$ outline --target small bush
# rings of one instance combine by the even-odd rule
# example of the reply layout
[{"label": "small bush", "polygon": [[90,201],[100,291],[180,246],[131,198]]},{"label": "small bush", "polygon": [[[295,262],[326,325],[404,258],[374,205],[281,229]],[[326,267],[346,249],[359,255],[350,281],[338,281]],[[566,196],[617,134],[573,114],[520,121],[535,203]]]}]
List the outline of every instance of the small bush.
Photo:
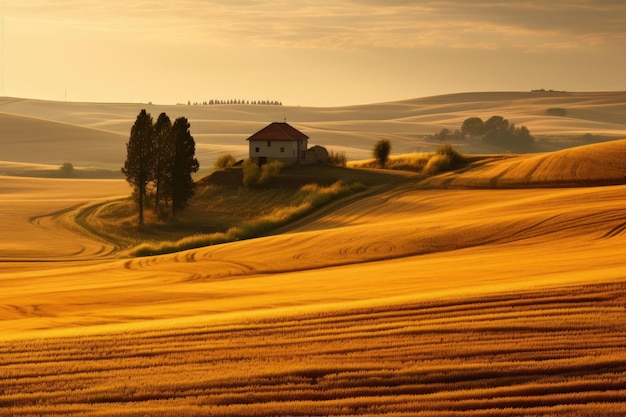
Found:
[{"label": "small bush", "polygon": [[217,160],[215,161],[214,168],[215,170],[219,170],[228,168],[235,164],[236,160],[231,154],[225,154],[220,156],[219,156]]},{"label": "small bush", "polygon": [[435,174],[452,170],[457,168],[459,164],[464,161],[464,157],[449,144],[443,144],[437,149],[435,153],[428,161],[425,167],[425,171],[429,174]]},{"label": "small bush", "polygon": [[463,162],[463,158],[461,154],[457,151],[449,144],[442,144],[436,151],[437,154],[443,155],[447,156],[450,160],[453,167],[457,166],[459,163]]},{"label": "small bush", "polygon": [[265,164],[261,167],[261,173],[259,178],[256,184],[265,184],[269,183],[271,179],[277,177],[279,174],[284,164],[280,161],[272,161],[272,162]]},{"label": "small bush", "polygon": [[345,153],[346,152],[336,152],[332,150],[329,150],[329,164],[333,166],[338,166],[345,167],[347,164],[347,159]]},{"label": "small bush", "polygon": [[247,187],[251,187],[257,184],[261,176],[261,170],[257,164],[250,159],[244,161],[242,168],[243,172],[243,184]]},{"label": "small bush", "polygon": [[431,157],[426,165],[425,171],[430,174],[435,174],[451,170],[453,165],[452,161],[448,155],[437,153]]}]

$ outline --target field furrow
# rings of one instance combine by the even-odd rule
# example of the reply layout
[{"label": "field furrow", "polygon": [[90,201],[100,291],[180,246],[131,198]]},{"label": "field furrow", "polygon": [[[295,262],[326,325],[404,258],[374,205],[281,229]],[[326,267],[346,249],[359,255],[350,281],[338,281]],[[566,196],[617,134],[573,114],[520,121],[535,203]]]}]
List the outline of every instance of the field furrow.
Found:
[{"label": "field furrow", "polygon": [[15,416],[53,415],[200,415],[280,416],[285,415],[387,415],[397,413],[478,416],[560,415],[564,410],[575,415],[590,415],[592,409],[604,416],[626,413],[626,284],[619,282],[597,285],[558,287],[548,290],[515,292],[461,299],[384,306],[203,326],[61,338],[21,340],[1,344],[0,354],[0,415]]}]

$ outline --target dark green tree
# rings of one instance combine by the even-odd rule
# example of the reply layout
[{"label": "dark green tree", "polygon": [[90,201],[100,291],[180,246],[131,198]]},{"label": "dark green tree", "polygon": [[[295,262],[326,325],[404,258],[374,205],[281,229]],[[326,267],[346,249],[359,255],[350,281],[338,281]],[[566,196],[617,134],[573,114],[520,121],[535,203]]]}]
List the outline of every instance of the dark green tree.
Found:
[{"label": "dark green tree", "polygon": [[529,129],[525,126],[522,126],[518,128],[517,127],[515,132],[519,142],[525,146],[529,146],[533,144],[534,142],[534,138],[530,133]]},{"label": "dark green tree", "polygon": [[374,146],[373,151],[373,155],[376,160],[379,164],[381,168],[385,168],[391,149],[391,143],[385,139],[380,139]]},{"label": "dark green tree", "polygon": [[498,134],[507,131],[509,128],[509,123],[507,119],[505,119],[501,116],[492,116],[485,122],[484,127],[484,134]]},{"label": "dark green tree", "polygon": [[155,211],[159,213],[162,199],[170,194],[172,180],[171,176],[172,168],[172,162],[174,151],[172,136],[172,126],[170,118],[164,113],[161,113],[158,118],[154,126],[154,169],[153,174],[155,189]]},{"label": "dark green tree", "polygon": [[484,133],[485,129],[484,123],[482,119],[478,117],[473,117],[466,119],[463,123],[461,128],[461,132],[463,135],[467,135],[475,137],[481,136]]},{"label": "dark green tree", "polygon": [[61,176],[64,177],[69,178],[73,176],[74,174],[74,167],[72,163],[70,162],[64,162],[62,166],[60,168]]},{"label": "dark green tree", "polygon": [[132,126],[129,140],[127,144],[127,158],[121,172],[126,176],[127,182],[133,187],[137,198],[138,208],[138,222],[140,226],[144,224],[144,201],[146,194],[146,188],[148,183],[153,180],[154,151],[153,136],[153,121],[151,116],[144,108],[138,115],[134,125]]},{"label": "dark green tree", "polygon": [[500,121],[494,126],[497,126],[487,131],[483,139],[484,142],[493,145],[495,145],[513,152],[526,152],[532,149],[534,142],[534,138],[530,133],[526,126],[516,127],[513,123],[509,124],[507,120],[503,118],[504,122]]},{"label": "dark green tree", "polygon": [[195,156],[195,142],[189,130],[190,124],[186,118],[182,117],[176,119],[172,127],[172,137],[174,150],[172,164],[172,187],[171,200],[172,218],[175,218],[176,212],[186,207],[188,200],[193,196],[195,185],[191,175],[199,170],[199,164]]}]

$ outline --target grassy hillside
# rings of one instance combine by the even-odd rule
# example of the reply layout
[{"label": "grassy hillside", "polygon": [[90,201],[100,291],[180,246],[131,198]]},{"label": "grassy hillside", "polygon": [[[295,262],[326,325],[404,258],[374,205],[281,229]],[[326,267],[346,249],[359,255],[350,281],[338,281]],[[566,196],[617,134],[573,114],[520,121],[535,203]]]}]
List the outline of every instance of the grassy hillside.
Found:
[{"label": "grassy hillside", "polygon": [[[344,151],[350,160],[367,159],[375,142],[384,137],[392,141],[395,153],[431,151],[441,143],[427,137],[445,128],[453,131],[460,128],[466,118],[477,116],[485,120],[493,115],[501,115],[517,125],[526,125],[538,140],[535,151],[547,151],[585,144],[595,141],[626,137],[626,92],[569,93],[565,92],[481,92],[420,98],[396,102],[331,108],[235,105],[205,106],[175,106],[140,104],[90,103],[72,103],[0,98],[0,115],[11,120],[10,124],[21,131],[19,141],[29,144],[42,143],[42,138],[28,126],[46,124],[46,133],[61,140],[47,143],[66,143],[66,152],[73,153],[75,148],[86,151],[80,155],[57,154],[51,149],[38,147],[12,148],[11,157],[1,156],[4,161],[33,162],[57,165],[68,160],[78,166],[90,165],[119,167],[124,163],[124,144],[138,112],[144,107],[156,118],[160,112],[165,112],[173,119],[183,115],[190,120],[192,133],[197,143],[197,156],[206,175],[220,154],[231,153],[238,158],[246,157],[248,151],[245,139],[269,123],[287,117],[289,123],[310,136],[310,144],[324,145],[337,151]],[[485,145],[479,141],[458,141],[454,146],[465,154],[488,153],[501,153],[503,149]],[[550,108],[564,109],[565,115],[548,114]],[[0,134],[0,145],[11,147],[11,142],[3,144],[10,137]],[[89,148],[80,148],[86,140]],[[115,142],[115,149],[107,148]],[[71,126],[81,129],[66,130]],[[19,124],[15,116],[21,116]]]},{"label": "grassy hillside", "polygon": [[216,172],[198,181],[195,196],[190,200],[189,205],[175,220],[159,220],[148,201],[146,215],[146,226],[137,228],[136,204],[130,199],[119,200],[90,207],[77,216],[78,223],[83,227],[130,251],[125,253],[136,255],[159,254],[265,235],[302,217],[335,200],[367,190],[374,192],[382,187],[386,189],[409,180],[411,174],[378,172],[319,165],[287,167],[268,184],[251,188],[243,187],[241,168],[233,168]]},{"label": "grassy hillside", "polygon": [[577,147],[556,152],[536,154],[495,156],[479,158],[477,162],[469,165],[461,172],[450,173],[426,179],[422,184],[426,186],[443,187],[491,187],[495,188],[510,187],[553,187],[622,184],[626,183],[626,140],[617,140],[611,142]]},{"label": "grassy hillside", "polygon": [[413,173],[310,167],[311,172],[286,170],[280,187],[251,191],[206,179],[197,198],[198,217],[212,207],[224,216],[219,222],[242,222],[242,215],[271,215],[277,202],[291,205],[306,177],[329,183],[338,177],[361,181],[366,190],[340,199],[265,236],[156,256],[119,258],[126,238],[103,238],[96,221],[130,192],[124,181],[0,177],[0,227],[0,397],[0,416],[68,415],[187,416],[387,415],[462,416],[623,416],[626,412],[626,309],[626,267],[623,254],[626,241],[626,185],[588,186],[595,181],[618,180],[623,164],[623,141],[555,153],[476,161],[461,170],[424,179]]}]

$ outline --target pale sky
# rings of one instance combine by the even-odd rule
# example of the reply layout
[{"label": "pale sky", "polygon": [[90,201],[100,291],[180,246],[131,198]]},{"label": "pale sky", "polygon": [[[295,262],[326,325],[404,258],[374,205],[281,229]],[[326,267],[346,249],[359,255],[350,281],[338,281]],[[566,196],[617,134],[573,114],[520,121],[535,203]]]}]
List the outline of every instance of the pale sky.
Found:
[{"label": "pale sky", "polygon": [[106,102],[152,102],[161,104],[218,99],[276,99],[287,105],[335,106],[378,102],[460,92],[544,89],[576,91],[626,90],[626,0],[546,0],[494,1],[454,0],[444,1],[384,0],[179,0],[0,0],[0,96],[63,100]]}]

